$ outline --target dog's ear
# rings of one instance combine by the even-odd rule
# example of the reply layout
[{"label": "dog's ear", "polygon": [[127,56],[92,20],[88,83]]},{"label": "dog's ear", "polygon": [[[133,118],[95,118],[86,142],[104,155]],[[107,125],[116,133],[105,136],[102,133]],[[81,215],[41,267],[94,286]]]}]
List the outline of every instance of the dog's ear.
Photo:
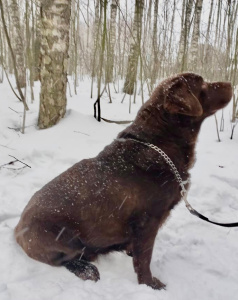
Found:
[{"label": "dog's ear", "polygon": [[192,91],[185,78],[178,78],[171,83],[166,86],[165,85],[164,92],[165,94],[164,107],[168,112],[173,113],[182,114],[190,116],[201,116],[203,113],[203,109],[199,101]]}]

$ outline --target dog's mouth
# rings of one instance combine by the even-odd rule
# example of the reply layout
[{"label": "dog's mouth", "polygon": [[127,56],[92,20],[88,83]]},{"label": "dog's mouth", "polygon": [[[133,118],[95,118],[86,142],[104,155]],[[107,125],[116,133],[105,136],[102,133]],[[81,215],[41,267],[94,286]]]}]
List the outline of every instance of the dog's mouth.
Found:
[{"label": "dog's mouth", "polygon": [[227,106],[230,101],[231,101],[233,92],[232,91],[232,87],[230,83],[228,82],[216,82],[218,83],[214,83],[210,84],[210,93],[211,93],[209,98],[212,99],[216,99],[214,103],[212,104],[211,102],[211,111],[210,109],[211,114],[213,114],[217,112],[218,110],[222,109]]}]

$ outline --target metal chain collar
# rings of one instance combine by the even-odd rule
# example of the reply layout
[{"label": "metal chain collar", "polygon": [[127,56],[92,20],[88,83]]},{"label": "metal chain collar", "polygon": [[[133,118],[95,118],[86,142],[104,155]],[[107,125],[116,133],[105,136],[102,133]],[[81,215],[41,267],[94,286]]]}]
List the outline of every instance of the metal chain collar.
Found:
[{"label": "metal chain collar", "polygon": [[[188,203],[187,198],[187,193],[188,193],[184,185],[184,183],[180,174],[178,170],[173,162],[165,152],[161,149],[155,145],[150,143],[145,142],[131,138],[123,139],[123,140],[132,140],[133,141],[144,145],[150,148],[159,153],[168,165],[170,166],[171,170],[175,176],[176,181],[179,183],[181,189],[180,193],[184,201],[186,206],[189,211],[193,211],[193,210],[192,206]],[[122,139],[118,139],[121,140],[122,140]]]}]

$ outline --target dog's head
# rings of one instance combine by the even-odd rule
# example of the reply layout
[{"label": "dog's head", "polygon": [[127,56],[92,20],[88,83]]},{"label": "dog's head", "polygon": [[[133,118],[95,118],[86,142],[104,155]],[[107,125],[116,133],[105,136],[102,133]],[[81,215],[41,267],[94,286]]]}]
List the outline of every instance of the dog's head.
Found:
[{"label": "dog's head", "polygon": [[203,119],[213,114],[218,110],[224,107],[228,104],[231,99],[232,95],[232,91],[231,84],[227,82],[215,82],[211,83],[205,82],[201,76],[191,73],[183,73],[185,74],[180,74],[168,79],[167,79],[160,84],[162,94],[163,102],[163,106],[166,111],[172,114],[179,114],[194,117],[200,117]]}]

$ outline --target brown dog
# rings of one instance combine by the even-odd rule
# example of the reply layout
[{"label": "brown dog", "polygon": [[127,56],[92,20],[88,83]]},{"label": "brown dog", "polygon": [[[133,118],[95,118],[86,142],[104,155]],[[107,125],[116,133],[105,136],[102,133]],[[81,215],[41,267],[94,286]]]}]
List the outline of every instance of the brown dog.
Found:
[{"label": "brown dog", "polygon": [[94,260],[98,255],[107,253],[114,250],[118,251],[125,250],[133,257],[134,270],[137,274],[139,283],[144,283],[155,289],[162,289],[164,285],[161,281],[151,275],[150,264],[155,238],[158,230],[168,216],[171,209],[181,200],[180,189],[170,168],[157,152],[131,139],[155,144],[163,150],[173,161],[184,181],[189,177],[188,171],[194,163],[194,148],[201,124],[203,120],[225,106],[230,101],[232,94],[231,84],[225,82],[207,83],[200,76],[190,73],[186,73],[175,76],[164,81],[157,87],[151,97],[140,110],[134,122],[118,135],[117,139],[108,146],[95,158],[81,161],[50,182],[34,195],[26,207],[16,228],[15,233],[17,241],[29,256],[39,261],[56,266],[62,265],[82,279],[99,280],[99,273],[96,267],[88,262]]}]

